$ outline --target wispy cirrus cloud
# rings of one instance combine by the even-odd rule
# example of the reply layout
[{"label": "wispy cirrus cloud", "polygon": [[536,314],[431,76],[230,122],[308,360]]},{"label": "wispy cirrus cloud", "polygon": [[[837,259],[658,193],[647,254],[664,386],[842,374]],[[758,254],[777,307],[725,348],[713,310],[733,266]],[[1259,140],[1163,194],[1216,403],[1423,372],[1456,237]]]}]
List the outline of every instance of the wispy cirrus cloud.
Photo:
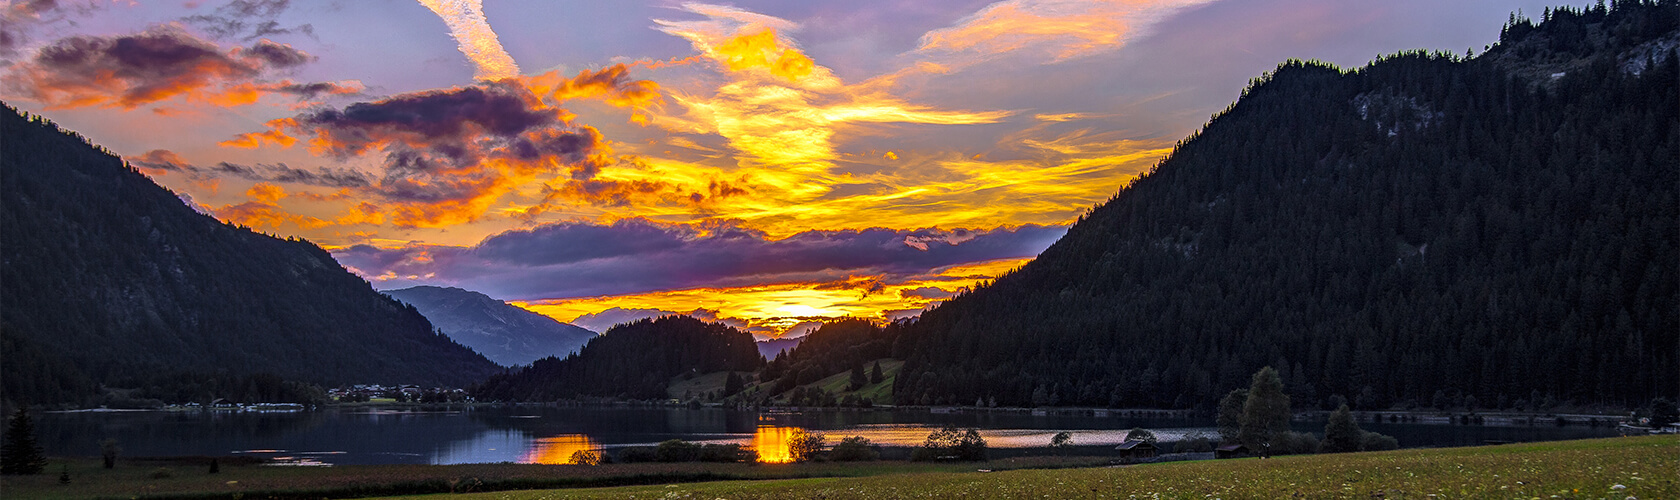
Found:
[{"label": "wispy cirrus cloud", "polygon": [[1180,8],[1206,3],[1211,0],[1005,0],[990,5],[948,27],[930,31],[922,36],[915,51],[910,54],[915,59],[940,65],[940,71],[968,66],[1006,55],[1024,55],[1052,63],[1119,49],[1129,40],[1144,34],[1151,25]]},{"label": "wispy cirrus cloud", "polygon": [[520,74],[519,67],[505,49],[485,18],[482,8],[482,0],[419,0],[419,2],[442,18],[449,28],[452,36],[457,40],[460,50],[476,66],[475,77],[481,80],[495,80],[515,77]]}]

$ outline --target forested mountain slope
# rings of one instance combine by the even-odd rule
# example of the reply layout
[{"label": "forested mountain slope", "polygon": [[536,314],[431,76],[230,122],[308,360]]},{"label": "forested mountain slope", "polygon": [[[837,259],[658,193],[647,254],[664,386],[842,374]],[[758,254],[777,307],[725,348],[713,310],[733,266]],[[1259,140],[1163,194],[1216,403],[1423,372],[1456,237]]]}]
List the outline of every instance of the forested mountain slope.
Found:
[{"label": "forested mountain slope", "polygon": [[409,288],[384,291],[390,296],[415,307],[440,330],[457,342],[470,348],[499,364],[506,366],[525,365],[543,357],[562,356],[575,352],[596,335],[591,331],[511,305],[477,292],[455,288],[418,286]]},{"label": "forested mountain slope", "polygon": [[498,370],[494,364],[436,332],[420,313],[373,290],[367,282],[343,269],[327,252],[302,239],[283,240],[223,223],[197,212],[115,156],[37,117],[27,119],[9,106],[0,111],[0,257],[0,375],[7,403],[85,403],[102,386],[144,388],[144,397],[177,401],[227,396],[221,380],[256,374],[270,374],[294,381],[325,384],[368,382],[466,386]]},{"label": "forested mountain slope", "polygon": [[1298,407],[1315,407],[1335,393],[1363,408],[1418,405],[1533,407],[1556,402],[1635,406],[1656,395],[1675,396],[1680,355],[1680,189],[1679,2],[1666,0],[1551,12],[1538,24],[1515,18],[1491,52],[1469,59],[1447,54],[1402,53],[1350,72],[1312,62],[1290,62],[1252,83],[1240,100],[1175,149],[1169,158],[1083,218],[1061,240],[1021,269],[929,311],[905,332],[907,362],[894,388],[899,403],[966,403],[993,396],[1001,404],[1113,405],[1135,407],[1206,407],[1265,364],[1279,368]]},{"label": "forested mountain slope", "polygon": [[495,375],[472,392],[480,401],[546,401],[592,397],[631,399],[665,399],[672,378],[685,373],[700,374],[722,371],[756,371],[765,364],[751,335],[720,323],[708,323],[686,316],[667,316],[656,319],[645,319],[618,325],[592,340],[576,353],[563,358],[551,357],[534,361],[530,367],[510,373]]}]

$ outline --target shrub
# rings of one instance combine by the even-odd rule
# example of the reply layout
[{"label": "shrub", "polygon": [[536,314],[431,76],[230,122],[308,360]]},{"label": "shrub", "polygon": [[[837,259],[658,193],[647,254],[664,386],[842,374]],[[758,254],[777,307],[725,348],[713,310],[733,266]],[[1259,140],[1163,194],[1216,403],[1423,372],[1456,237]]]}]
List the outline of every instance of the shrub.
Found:
[{"label": "shrub", "polygon": [[1062,450],[1072,446],[1071,434],[1066,431],[1061,431],[1052,436],[1050,443],[1050,447],[1057,450]]},{"label": "shrub", "polygon": [[660,442],[655,451],[656,460],[660,462],[690,462],[699,460],[700,445],[676,439]]},{"label": "shrub", "polygon": [[152,479],[164,479],[173,477],[173,472],[171,469],[164,467],[160,467],[153,470],[147,475]]},{"label": "shrub", "polygon": [[1192,433],[1176,443],[1174,447],[1175,452],[1182,453],[1211,452],[1214,448],[1213,442],[1207,436],[1200,433]]},{"label": "shrub", "polygon": [[823,451],[826,437],[821,432],[808,432],[803,429],[794,429],[788,444],[789,456],[796,462],[805,462],[816,458],[819,453]]},{"label": "shrub", "polygon": [[945,460],[982,461],[987,459],[987,444],[975,428],[962,431],[952,427],[946,427],[930,434],[921,446],[912,452],[911,458],[916,461]]},{"label": "shrub", "polygon": [[1270,453],[1274,455],[1307,454],[1316,453],[1320,447],[1319,439],[1311,433],[1289,431],[1275,434],[1273,438]]},{"label": "shrub", "polygon": [[1330,415],[1329,420],[1325,428],[1325,437],[1322,443],[1322,451],[1332,453],[1359,451],[1362,447],[1362,436],[1363,432],[1352,415],[1350,409],[1344,404],[1339,407]]},{"label": "shrub", "polygon": [[575,465],[582,465],[591,466],[600,465],[601,459],[599,455],[589,450],[577,450],[569,457],[567,463]]},{"label": "shrub", "polygon": [[851,436],[843,439],[830,450],[830,458],[835,461],[870,461],[878,459],[879,453],[868,439],[860,436]]},{"label": "shrub", "polygon": [[658,460],[658,456],[655,448],[649,447],[627,447],[619,451],[617,458],[617,462],[626,463],[651,462]]},{"label": "shrub", "polygon": [[700,446],[696,460],[704,462],[723,462],[727,463],[738,462],[756,462],[758,458],[757,452],[738,444],[706,444]]},{"label": "shrub", "polygon": [[1379,451],[1394,450],[1399,448],[1396,438],[1375,432],[1363,431],[1360,440],[1360,449],[1363,451]]}]

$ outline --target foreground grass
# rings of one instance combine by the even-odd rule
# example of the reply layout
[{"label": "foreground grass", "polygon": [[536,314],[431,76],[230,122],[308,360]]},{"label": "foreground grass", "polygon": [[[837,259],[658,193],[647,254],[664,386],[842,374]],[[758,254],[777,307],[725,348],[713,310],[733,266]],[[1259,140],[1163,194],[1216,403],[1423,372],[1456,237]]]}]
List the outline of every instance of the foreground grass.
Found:
[{"label": "foreground grass", "polygon": [[1278,498],[1450,498],[1680,499],[1680,437],[1653,436],[1463,448],[1402,450],[1389,452],[1172,463],[1110,468],[986,472],[927,472],[844,479],[828,478],[763,481],[733,481],[691,484],[590,489],[497,492],[455,496],[464,500],[524,500],[584,498],[634,499],[881,498],[1114,498],[1137,499]]},{"label": "foreground grass", "polygon": [[[0,476],[0,499],[170,498],[347,498],[456,492],[598,487],[734,480],[764,480],[821,477],[860,477],[892,474],[970,471],[975,465],[892,462],[789,464],[653,463],[590,466],[514,464],[341,466],[337,467],[275,467],[222,463],[219,474],[208,474],[207,461],[182,462],[123,461],[114,469],[104,469],[98,459],[52,460],[45,474],[34,476]],[[998,468],[1033,468],[1090,466],[1105,463],[1106,457],[1030,457],[996,461],[986,466]],[[66,469],[71,477],[70,484],[59,484],[59,474]]]}]

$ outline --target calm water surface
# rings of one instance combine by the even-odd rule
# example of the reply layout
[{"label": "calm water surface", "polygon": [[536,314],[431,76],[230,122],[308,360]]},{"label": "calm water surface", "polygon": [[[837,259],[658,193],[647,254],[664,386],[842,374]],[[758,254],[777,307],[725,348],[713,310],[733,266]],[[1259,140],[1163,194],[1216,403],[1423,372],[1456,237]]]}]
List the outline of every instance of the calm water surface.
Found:
[{"label": "calm water surface", "polygon": [[[670,439],[718,443],[738,443],[756,448],[765,462],[786,461],[785,444],[795,428],[827,433],[830,445],[845,436],[862,436],[886,446],[916,446],[933,430],[948,425],[979,428],[995,455],[1042,454],[1054,433],[1069,430],[1081,454],[1104,454],[1133,427],[1149,428],[1163,441],[1173,441],[1192,433],[1216,434],[1208,421],[1185,419],[1040,415],[1021,413],[931,413],[927,409],[782,413],[711,409],[497,407],[434,411],[398,409],[343,409],[290,413],[181,412],[161,411],[44,413],[37,416],[41,442],[50,455],[98,456],[100,439],[116,438],[125,456],[161,456],[246,454],[292,464],[443,464],[500,462],[564,463],[573,452],[655,444]],[[1614,428],[1552,425],[1515,427],[1362,423],[1363,428],[1395,436],[1404,447],[1473,446],[1492,440],[1517,442],[1615,436]],[[1296,422],[1297,430],[1322,432],[1322,423]]]}]

